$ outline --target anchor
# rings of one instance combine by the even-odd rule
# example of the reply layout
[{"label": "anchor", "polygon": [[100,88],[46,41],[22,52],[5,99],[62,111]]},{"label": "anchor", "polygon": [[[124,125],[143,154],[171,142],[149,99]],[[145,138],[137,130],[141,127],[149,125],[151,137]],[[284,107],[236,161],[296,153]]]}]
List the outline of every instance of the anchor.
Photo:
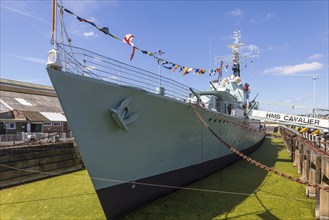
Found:
[{"label": "anchor", "polygon": [[130,98],[126,98],[116,107],[109,110],[111,114],[112,119],[118,127],[126,131],[128,131],[128,129],[127,125],[133,123],[139,116],[139,114],[134,114],[130,116],[128,116],[129,109],[130,109],[128,105],[129,105],[131,100]]}]

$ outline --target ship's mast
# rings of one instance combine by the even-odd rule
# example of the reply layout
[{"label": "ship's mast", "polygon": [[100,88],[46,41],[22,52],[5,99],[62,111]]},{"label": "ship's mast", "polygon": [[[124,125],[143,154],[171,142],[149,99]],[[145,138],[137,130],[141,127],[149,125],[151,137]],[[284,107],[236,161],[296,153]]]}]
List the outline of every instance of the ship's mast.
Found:
[{"label": "ship's mast", "polygon": [[232,63],[232,67],[233,73],[236,77],[240,77],[240,59],[248,58],[252,59],[258,57],[259,57],[259,51],[254,51],[253,47],[252,49],[251,47],[250,52],[245,53],[241,53],[240,51],[240,47],[245,46],[243,45],[245,44],[240,42],[241,35],[239,30],[237,30],[232,33],[234,33],[233,37],[234,41],[232,45],[228,45],[227,47],[231,49],[234,56],[230,55],[222,56],[217,56],[215,57],[216,63]]},{"label": "ship's mast", "polygon": [[57,44],[56,27],[56,12],[57,2],[56,0],[52,0],[52,33],[51,37],[53,45],[53,49],[48,52],[48,58],[47,67],[52,68],[59,70],[63,69],[62,68],[62,66],[60,58],[60,54],[57,48]]},{"label": "ship's mast", "polygon": [[53,45],[54,49],[57,49],[57,38],[56,33],[57,35],[56,30],[56,7],[57,3],[56,0],[52,0],[52,30],[51,35],[52,33],[51,39],[52,37]]},{"label": "ship's mast", "polygon": [[232,66],[233,74],[236,76],[240,77],[240,57],[239,48],[243,46],[244,45],[243,43],[239,43],[239,39],[241,38],[240,33],[240,31],[234,31],[234,37],[233,35],[234,43],[235,44],[228,46],[232,49],[233,57],[233,68]]}]

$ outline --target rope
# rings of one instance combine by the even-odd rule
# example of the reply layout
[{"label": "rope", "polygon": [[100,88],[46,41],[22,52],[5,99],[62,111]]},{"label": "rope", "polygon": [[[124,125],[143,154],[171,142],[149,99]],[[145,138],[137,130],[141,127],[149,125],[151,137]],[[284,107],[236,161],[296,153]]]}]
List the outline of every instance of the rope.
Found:
[{"label": "rope", "polygon": [[212,130],[199,113],[196,108],[196,104],[191,104],[192,107],[195,113],[202,123],[221,143],[233,152],[245,160],[265,170],[270,172],[287,179],[292,181],[319,189],[322,189],[328,192],[329,192],[329,186],[323,186],[319,184],[313,184],[308,181],[302,180],[298,178],[296,178],[281,172],[274,169],[258,162],[254,160],[246,155],[242,153],[235,148],[229,145],[220,137]]},{"label": "rope", "polygon": [[[75,58],[74,55],[71,43],[71,39],[68,34],[65,26],[63,15],[63,8],[59,8],[58,10],[59,10],[61,25],[62,29],[64,29],[65,34],[67,39],[69,50],[70,48],[71,55],[74,61],[75,61],[74,64],[78,75],[79,75],[78,68],[78,66]],[[67,61],[66,57],[66,53],[64,53],[64,59],[65,71],[66,69]],[[62,45],[65,45],[63,43],[62,43]],[[63,50],[64,50],[64,46],[63,46]],[[62,30],[60,31],[62,32]]]}]

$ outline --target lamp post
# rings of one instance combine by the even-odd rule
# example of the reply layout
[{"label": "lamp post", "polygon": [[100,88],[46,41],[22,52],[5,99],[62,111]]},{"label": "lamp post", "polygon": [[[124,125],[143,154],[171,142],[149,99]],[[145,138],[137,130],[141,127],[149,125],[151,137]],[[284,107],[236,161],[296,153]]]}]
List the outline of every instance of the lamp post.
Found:
[{"label": "lamp post", "polygon": [[315,82],[318,78],[319,79],[315,74],[312,79],[313,81],[313,94],[314,104],[313,113],[313,117],[315,117],[316,113],[316,93],[315,84],[316,86]]},{"label": "lamp post", "polygon": [[158,61],[159,67],[159,87],[161,88],[162,87],[161,84],[161,64],[160,66],[161,55],[162,55],[166,52],[161,51],[161,49],[159,49],[158,52],[159,57]]},{"label": "lamp post", "polygon": [[160,65],[161,59],[161,55],[162,55],[165,53],[159,49],[158,52],[157,51],[159,57],[158,57],[159,73],[159,87],[156,87],[156,94],[164,95],[165,94],[165,90],[162,86],[161,77],[162,79],[161,74],[161,63]]}]

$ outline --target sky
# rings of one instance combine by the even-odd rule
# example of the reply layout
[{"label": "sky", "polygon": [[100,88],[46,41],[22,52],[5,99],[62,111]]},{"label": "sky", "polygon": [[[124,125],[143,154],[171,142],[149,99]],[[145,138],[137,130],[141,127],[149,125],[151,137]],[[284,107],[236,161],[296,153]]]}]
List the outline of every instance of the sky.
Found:
[{"label": "sky", "polygon": [[[136,37],[132,40],[136,46],[147,51],[156,51],[160,49],[165,52],[163,58],[181,65],[209,69],[220,66],[215,61],[215,56],[231,55],[231,50],[226,46],[233,43],[233,31],[241,30],[241,40],[245,45],[243,51],[248,52],[252,49],[258,52],[260,57],[246,60],[241,68],[241,79],[250,86],[252,100],[256,95],[262,110],[273,111],[289,114],[310,113],[314,105],[314,87],[316,108],[329,109],[328,46],[328,13],[329,9],[328,1],[185,1],[111,1],[107,0],[77,1],[57,1],[82,18],[89,20],[101,27],[108,27],[111,33],[122,38],[127,34],[132,34]],[[47,54],[51,47],[51,1],[43,0],[36,1],[0,0],[1,40],[1,78],[44,85],[52,85],[46,71]],[[158,73],[158,64],[151,57],[136,52],[134,59],[130,62],[131,49],[130,47],[102,33],[87,23],[80,22],[75,18],[66,13],[64,15],[65,25],[72,40],[72,44],[141,68]],[[209,81],[215,78],[207,74],[199,75],[176,73],[162,68],[162,75],[168,77],[199,90],[209,89]],[[231,72],[223,72],[223,76],[230,76]],[[313,81],[313,76],[318,76],[317,80]]]}]

